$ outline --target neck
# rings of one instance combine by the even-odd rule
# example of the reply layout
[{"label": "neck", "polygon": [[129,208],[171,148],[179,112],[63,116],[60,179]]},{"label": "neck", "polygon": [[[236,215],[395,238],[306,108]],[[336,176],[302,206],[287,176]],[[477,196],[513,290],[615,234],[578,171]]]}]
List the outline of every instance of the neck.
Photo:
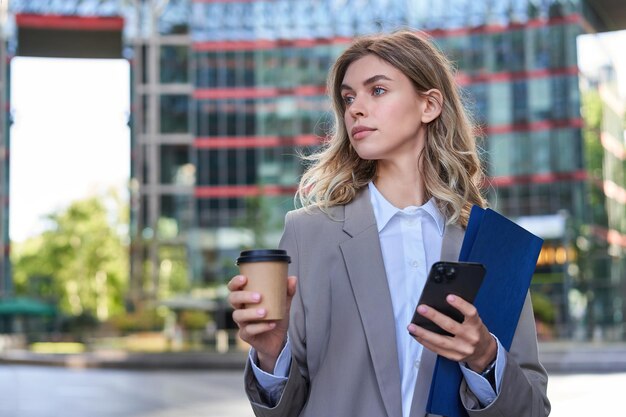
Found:
[{"label": "neck", "polygon": [[401,209],[411,206],[422,206],[425,202],[425,188],[422,174],[414,164],[403,166],[379,161],[377,168],[377,174],[374,183],[381,194],[393,205]]}]

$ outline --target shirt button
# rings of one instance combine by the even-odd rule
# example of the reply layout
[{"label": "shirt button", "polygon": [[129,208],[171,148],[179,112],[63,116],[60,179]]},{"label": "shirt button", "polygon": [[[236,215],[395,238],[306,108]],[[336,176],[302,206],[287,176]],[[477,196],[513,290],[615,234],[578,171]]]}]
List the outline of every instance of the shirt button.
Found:
[{"label": "shirt button", "polygon": [[414,363],[414,367],[417,369],[419,369],[420,364],[420,360],[415,360]]},{"label": "shirt button", "polygon": [[419,265],[418,261],[414,260],[410,262],[410,266],[414,268],[417,268]]}]

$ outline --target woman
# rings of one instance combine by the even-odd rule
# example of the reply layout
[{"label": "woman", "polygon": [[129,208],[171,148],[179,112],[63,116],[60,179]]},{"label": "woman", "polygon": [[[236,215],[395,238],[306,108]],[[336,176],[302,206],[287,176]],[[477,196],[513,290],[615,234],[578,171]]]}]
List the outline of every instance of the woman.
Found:
[{"label": "woman", "polygon": [[479,189],[482,175],[471,124],[462,105],[448,60],[424,37],[404,30],[393,34],[359,38],[338,58],[329,75],[328,86],[335,115],[335,132],[321,151],[310,158],[314,164],[302,177],[298,192],[304,208],[288,213],[281,245],[292,257],[288,290],[289,317],[279,322],[260,322],[266,311],[253,308],[261,296],[243,290],[247,277],[235,276],[229,284],[233,317],[240,329],[240,337],[252,346],[246,377],[246,389],[256,416],[424,416],[436,353],[459,363],[464,378],[459,395],[470,416],[547,416],[550,408],[546,395],[547,374],[538,361],[535,328],[528,296],[510,352],[506,352],[483,324],[473,305],[455,296],[446,300],[466,317],[462,325],[424,305],[417,310],[453,335],[440,336],[410,323],[430,266],[438,260],[457,260],[472,204],[486,205]]}]

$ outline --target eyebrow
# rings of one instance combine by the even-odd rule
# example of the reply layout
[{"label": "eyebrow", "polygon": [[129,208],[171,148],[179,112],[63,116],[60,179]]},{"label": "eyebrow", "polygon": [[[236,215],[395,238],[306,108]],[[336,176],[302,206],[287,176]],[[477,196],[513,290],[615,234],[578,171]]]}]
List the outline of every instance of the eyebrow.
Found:
[{"label": "eyebrow", "polygon": [[[381,80],[394,81],[388,77],[384,75],[375,75],[363,81],[363,86],[366,86]],[[351,89],[353,88],[346,84],[341,84],[340,89],[341,91],[346,90],[353,90]]]}]

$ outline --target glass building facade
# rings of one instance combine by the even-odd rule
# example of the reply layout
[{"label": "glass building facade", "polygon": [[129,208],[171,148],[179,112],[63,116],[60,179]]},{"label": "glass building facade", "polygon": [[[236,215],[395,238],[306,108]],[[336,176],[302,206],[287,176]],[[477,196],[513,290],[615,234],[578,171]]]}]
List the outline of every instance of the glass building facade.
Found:
[{"label": "glass building facade", "polygon": [[[496,0],[480,2],[465,0],[171,0],[167,2],[148,1],[116,2],[125,18],[126,54],[133,66],[131,257],[132,300],[155,299],[168,292],[188,290],[193,287],[218,287],[237,272],[233,260],[243,247],[277,245],[285,212],[293,207],[293,193],[304,166],[297,157],[316,148],[332,126],[324,84],[329,67],[354,36],[407,27],[428,32],[458,68],[457,79],[480,130],[480,144],[488,176],[486,190],[492,207],[515,220],[562,219],[562,233],[547,236],[532,286],[538,306],[546,306],[539,318],[547,324],[545,336],[624,339],[622,320],[625,307],[624,251],[626,243],[623,159],[601,158],[601,168],[590,170],[576,46],[576,37],[585,33],[626,28],[626,13],[611,9],[608,1],[560,0]],[[603,129],[614,129],[612,145],[623,158],[623,114],[605,111]],[[606,142],[606,134],[597,136],[602,149]]]}]

